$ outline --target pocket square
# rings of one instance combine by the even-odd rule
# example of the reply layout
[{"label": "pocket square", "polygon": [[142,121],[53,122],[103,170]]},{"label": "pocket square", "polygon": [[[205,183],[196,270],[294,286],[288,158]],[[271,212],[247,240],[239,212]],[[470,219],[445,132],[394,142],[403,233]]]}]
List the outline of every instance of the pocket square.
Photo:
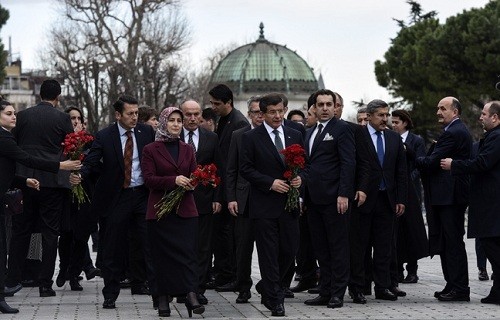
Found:
[{"label": "pocket square", "polygon": [[328,133],[327,133],[324,138],[323,141],[330,141],[334,139],[334,137]]}]

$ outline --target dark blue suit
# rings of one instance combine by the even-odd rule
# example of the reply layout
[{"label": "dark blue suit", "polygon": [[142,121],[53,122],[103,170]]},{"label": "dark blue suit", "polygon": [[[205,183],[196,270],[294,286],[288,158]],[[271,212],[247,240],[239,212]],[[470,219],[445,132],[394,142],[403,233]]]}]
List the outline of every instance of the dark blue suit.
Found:
[{"label": "dark blue suit", "polygon": [[316,126],[307,131],[305,142],[308,156],[307,179],[305,186],[305,202],[308,212],[308,219],[312,243],[321,268],[320,295],[327,297],[339,297],[342,301],[349,279],[349,210],[344,214],[337,212],[337,197],[345,197],[352,200],[354,196],[356,157],[354,135],[349,125],[345,122],[332,118],[322,131],[317,142],[313,146],[309,154],[309,146],[312,133],[316,130]]},{"label": "dark blue suit", "polygon": [[[120,291],[120,282],[125,270],[125,262],[129,254],[127,242],[130,246],[130,269],[133,285],[145,282],[144,255],[149,255],[147,249],[146,222],[145,218],[148,195],[148,190],[144,186],[124,189],[124,163],[122,145],[117,123],[115,123],[97,133],[89,153],[85,159],[82,171],[84,179],[94,170],[100,171],[100,175],[95,187],[95,191],[92,200],[92,209],[99,217],[102,242],[104,246],[101,252],[102,256],[102,271],[105,284],[103,291],[105,299],[116,299]],[[154,132],[151,126],[138,123],[134,130],[140,160],[145,145],[154,141]],[[146,256],[146,263],[149,269],[151,266]],[[128,238],[129,232],[131,240],[129,244]]]},{"label": "dark blue suit", "polygon": [[[255,220],[256,238],[260,268],[267,302],[273,307],[284,302],[283,286],[287,272],[293,264],[299,241],[298,212],[285,212],[285,206],[287,195],[273,191],[271,187],[275,179],[284,179],[283,175],[286,170],[285,165],[268,133],[265,124],[243,134],[241,149],[242,153],[241,168],[241,175],[251,184],[249,203],[249,217]],[[285,147],[295,144],[303,145],[301,133],[284,125],[283,130],[285,138],[283,142]]]},{"label": "dark blue suit", "polygon": [[[379,162],[376,150],[367,126],[362,128],[364,139],[355,146],[367,150],[370,167],[370,174],[366,184],[366,191],[367,197],[365,203],[357,208],[358,228],[357,234],[352,234],[352,241],[359,243],[358,251],[352,252],[351,263],[351,282],[353,290],[362,290],[364,283],[364,256],[370,240],[370,234],[372,238],[374,251],[373,256],[373,273],[376,291],[387,289],[391,286],[390,275],[390,267],[393,236],[393,227],[395,219],[395,210],[396,204],[407,204],[407,173],[406,158],[402,141],[398,133],[384,129],[383,136],[385,143],[383,167]],[[385,183],[385,190],[380,190],[382,178]]]},{"label": "dark blue suit", "polygon": [[463,239],[465,233],[464,224],[465,211],[468,204],[469,186],[469,175],[463,175],[454,176],[450,172],[440,169],[440,159],[451,158],[455,160],[466,160],[470,158],[472,145],[472,138],[466,127],[461,120],[457,119],[450,124],[447,130],[442,133],[435,145],[430,148],[427,156],[416,159],[416,165],[421,171],[424,184],[425,198],[426,203],[430,205],[427,209],[427,218],[429,229],[430,254],[440,254],[443,272],[446,283],[445,291],[454,290],[459,293],[469,293],[467,256]]}]

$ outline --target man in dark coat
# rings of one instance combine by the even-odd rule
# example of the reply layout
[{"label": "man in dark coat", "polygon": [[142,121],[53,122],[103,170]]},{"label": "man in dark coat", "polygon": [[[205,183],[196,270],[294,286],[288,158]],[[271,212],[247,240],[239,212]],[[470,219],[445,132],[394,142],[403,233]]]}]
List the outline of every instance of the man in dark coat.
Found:
[{"label": "man in dark coat", "polygon": [[282,125],[285,111],[282,100],[278,94],[269,94],[261,98],[259,105],[264,115],[264,123],[255,129],[244,133],[242,139],[242,158],[240,170],[242,175],[251,185],[249,208],[250,219],[254,219],[256,234],[256,241],[259,258],[259,264],[262,277],[262,286],[255,286],[263,298],[264,305],[271,310],[273,316],[285,316],[283,282],[290,268],[293,264],[299,241],[298,210],[289,211],[284,209],[287,199],[287,192],[292,188],[299,188],[303,179],[299,176],[291,180],[289,185],[284,178],[284,174],[287,169],[279,151],[293,144],[303,145],[301,133]]},{"label": "man in dark coat", "polygon": [[[132,280],[132,294],[142,293],[146,276],[151,287],[154,283],[152,268],[149,257],[149,248],[147,239],[145,214],[149,192],[145,186],[140,165],[142,150],[144,146],[154,141],[154,132],[151,126],[137,122],[138,114],[138,101],[132,96],[122,96],[114,104],[116,123],[98,132],[89,153],[85,159],[81,172],[84,179],[97,169],[101,172],[95,187],[95,191],[92,200],[92,210],[99,215],[102,245],[102,275],[104,279],[104,286],[103,290],[104,299],[103,308],[110,309],[115,308],[115,302],[120,292],[120,281],[126,269],[125,262],[129,256],[129,246],[133,249],[130,253],[131,260],[130,269]],[[78,182],[77,177],[72,173],[72,182]],[[129,230],[133,237],[128,241]],[[150,289],[154,294],[154,288]]]},{"label": "man in dark coat", "polygon": [[[214,214],[219,213],[221,209],[220,196],[218,190],[208,186],[199,185],[194,191],[194,197],[199,216],[198,219],[198,258],[199,286],[198,298],[199,302],[204,304],[208,302],[207,298],[204,296],[206,279],[209,270],[211,259],[211,245]],[[200,105],[194,100],[186,100],[180,104],[180,108],[184,116],[184,124],[181,139],[192,146],[195,152],[197,165],[203,165],[214,164],[218,163],[219,152],[218,151],[218,138],[216,134],[199,126],[199,121],[202,111]]]},{"label": "man in dark coat", "polygon": [[427,156],[416,158],[416,165],[421,171],[423,177],[426,202],[430,205],[430,210],[427,210],[427,218],[429,230],[430,254],[440,254],[443,273],[446,283],[445,289],[435,292],[434,296],[441,301],[469,301],[470,297],[467,258],[463,237],[465,232],[464,226],[465,212],[468,204],[469,188],[469,179],[468,175],[452,176],[449,171],[442,170],[440,166],[440,159],[449,158],[456,160],[466,160],[470,158],[472,145],[472,138],[465,125],[459,118],[462,108],[459,101],[453,97],[445,97],[438,103],[437,110],[438,122],[444,126],[444,132],[439,136],[435,145],[430,148]]},{"label": "man in dark coat", "polygon": [[[394,110],[392,113],[392,124],[393,130],[400,134],[402,140],[405,145],[407,159],[409,178],[408,204],[405,214],[397,219],[395,231],[395,245],[396,249],[393,253],[393,264],[391,272],[391,277],[394,287],[398,282],[407,283],[418,283],[417,271],[418,267],[417,260],[428,256],[428,241],[421,209],[421,190],[420,173],[415,167],[415,158],[425,156],[425,143],[422,137],[411,132],[413,128],[413,123],[408,111],[404,110]],[[406,278],[404,278],[404,272],[403,263],[407,262],[406,269],[408,273]]]},{"label": "man in dark coat", "polygon": [[397,300],[397,296],[391,291],[390,268],[394,221],[396,217],[404,214],[407,197],[407,183],[406,160],[403,144],[399,135],[392,131],[387,129],[389,110],[387,103],[381,100],[373,100],[367,105],[368,121],[367,127],[363,127],[364,139],[359,146],[368,149],[370,164],[370,174],[366,197],[366,201],[358,209],[358,219],[357,234],[352,236],[352,241],[359,243],[359,250],[352,252],[351,264],[351,283],[350,288],[353,294],[354,302],[367,303],[361,292],[365,284],[364,277],[364,261],[365,251],[370,240],[370,235],[373,235],[373,273],[375,285],[375,298],[385,300]]},{"label": "man in dark coat", "polygon": [[499,212],[500,202],[498,195],[500,188],[500,101],[493,101],[486,104],[483,108],[480,119],[486,132],[483,139],[481,139],[477,156],[470,160],[456,160],[451,158],[441,159],[441,169],[450,170],[452,175],[471,175],[470,190],[470,201],[468,217],[468,238],[479,238],[496,277],[493,281],[493,285],[488,296],[482,299],[480,302],[500,305],[500,278],[496,275],[500,275],[500,216]]},{"label": "man in dark coat", "polygon": [[[28,189],[24,194],[24,214],[13,216],[13,234],[10,246],[8,273],[6,284],[9,288],[15,286],[21,282],[23,265],[29,248],[30,238],[36,224],[41,220],[42,246],[43,250],[41,267],[39,277],[39,293],[41,297],[55,296],[56,294],[52,287],[57,249],[60,221],[64,208],[63,204],[69,195],[69,172],[51,173],[19,165],[17,171],[18,175],[36,178],[40,183],[40,191]],[[61,91],[61,85],[55,80],[47,80],[42,83],[40,90],[41,101],[38,105],[19,112],[17,116],[17,127],[12,131],[19,146],[29,154],[49,160],[61,161],[62,149],[61,144],[68,133],[74,132],[69,115],[56,109]]]},{"label": "man in dark coat", "polygon": [[320,287],[319,297],[304,301],[308,305],[326,305],[330,308],[338,308],[343,306],[343,299],[349,279],[349,201],[354,198],[355,176],[355,149],[354,134],[347,123],[334,117],[335,103],[336,98],[334,93],[329,90],[323,89],[316,92],[314,110],[319,121],[317,125],[307,131],[305,142],[308,157],[307,174],[308,178],[305,183],[305,204],[308,210],[308,220],[315,252],[321,268]]},{"label": "man in dark coat", "polygon": [[[235,276],[234,224],[234,220],[228,210],[225,192],[221,192],[222,196],[221,203],[221,212],[214,217],[213,243],[214,263],[214,270],[217,274],[214,284],[210,284],[210,286],[217,286],[216,290],[223,292],[230,291],[237,291]],[[220,189],[224,191],[226,178],[227,160],[232,133],[236,130],[248,125],[248,121],[244,115],[234,107],[233,94],[229,87],[223,84],[219,84],[209,91],[211,105],[214,112],[219,118],[216,130],[219,140],[219,153],[221,154],[219,164],[219,172],[221,179]]]}]

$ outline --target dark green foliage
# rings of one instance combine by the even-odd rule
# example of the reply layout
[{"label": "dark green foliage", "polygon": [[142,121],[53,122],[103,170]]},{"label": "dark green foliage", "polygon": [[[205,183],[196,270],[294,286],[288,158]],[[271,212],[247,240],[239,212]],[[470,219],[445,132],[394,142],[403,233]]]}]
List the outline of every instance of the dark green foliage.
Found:
[{"label": "dark green foliage", "polygon": [[[0,38],[0,83],[3,83],[3,81],[5,77],[5,71],[4,67],[6,66],[7,57],[7,53],[4,50],[4,46]],[[0,30],[5,23],[6,23],[9,18],[9,11],[0,5]]]}]

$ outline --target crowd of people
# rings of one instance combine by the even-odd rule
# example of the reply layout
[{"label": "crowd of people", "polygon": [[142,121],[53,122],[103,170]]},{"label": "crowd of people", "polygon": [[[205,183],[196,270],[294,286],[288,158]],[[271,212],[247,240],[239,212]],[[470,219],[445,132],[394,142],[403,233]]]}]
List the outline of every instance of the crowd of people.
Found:
[{"label": "crowd of people", "polygon": [[[68,134],[85,130],[84,115],[78,108],[72,107],[63,112],[57,109],[61,88],[56,80],[45,80],[40,89],[40,104],[17,113],[8,101],[0,101],[0,169],[2,173],[0,195],[0,231],[6,235],[4,206],[7,190],[16,187],[23,192],[23,212],[8,215],[12,222],[11,237],[1,236],[0,248],[0,313],[15,313],[19,311],[6,303],[5,298],[21,290],[27,277],[27,256],[35,233],[41,233],[41,261],[32,277],[42,298],[57,295],[52,287],[58,248],[60,261],[56,285],[61,287],[69,280],[71,290],[82,291],[80,274],[84,272],[88,280],[100,275],[104,279],[102,308],[114,309],[122,287],[130,286],[132,294],[149,294],[160,316],[170,316],[170,302],[175,298],[186,306],[189,316],[203,313],[207,303],[206,290],[239,292],[235,303],[248,303],[251,298],[251,269],[254,243],[257,249],[261,280],[254,285],[264,306],[275,316],[285,316],[285,299],[307,290],[316,296],[303,302],[307,305],[341,309],[346,293],[356,304],[365,304],[374,289],[375,299],[394,301],[407,294],[397,284],[418,282],[418,259],[439,254],[446,286],[433,294],[440,301],[470,301],[464,220],[468,208],[468,237],[477,238],[482,252],[492,265],[494,275],[500,275],[500,221],[498,197],[494,194],[500,187],[500,101],[485,103],[480,119],[486,133],[474,148],[467,126],[459,119],[463,107],[455,97],[445,97],[437,104],[436,115],[444,130],[428,149],[423,138],[411,132],[414,126],[409,111],[391,110],[385,101],[375,99],[357,111],[357,123],[342,120],[343,98],[337,93],[323,88],[315,92],[307,100],[307,116],[300,110],[288,110],[288,97],[278,92],[249,98],[247,117],[234,107],[233,92],[222,83],[209,90],[211,108],[203,109],[194,99],[186,99],[177,107],[166,107],[159,114],[154,108],[140,107],[137,98],[123,94],[114,104],[116,122],[95,133],[93,141],[83,147],[84,160],[64,160],[62,144]],[[194,184],[192,174],[198,166],[216,164],[221,182],[216,186]],[[297,145],[304,150],[305,166],[293,176],[288,176],[283,150]],[[165,196],[182,190],[179,202],[163,216],[158,215]],[[495,279],[489,295],[481,303],[500,304],[500,283]],[[71,187],[81,184],[89,198],[82,204],[71,197]],[[98,240],[96,265],[91,260],[88,243],[91,236]],[[290,206],[289,194],[293,190],[300,195]],[[480,275],[484,278],[485,262],[480,262]],[[423,204],[428,226],[427,234],[423,216]],[[291,288],[294,277],[299,282]]]}]

